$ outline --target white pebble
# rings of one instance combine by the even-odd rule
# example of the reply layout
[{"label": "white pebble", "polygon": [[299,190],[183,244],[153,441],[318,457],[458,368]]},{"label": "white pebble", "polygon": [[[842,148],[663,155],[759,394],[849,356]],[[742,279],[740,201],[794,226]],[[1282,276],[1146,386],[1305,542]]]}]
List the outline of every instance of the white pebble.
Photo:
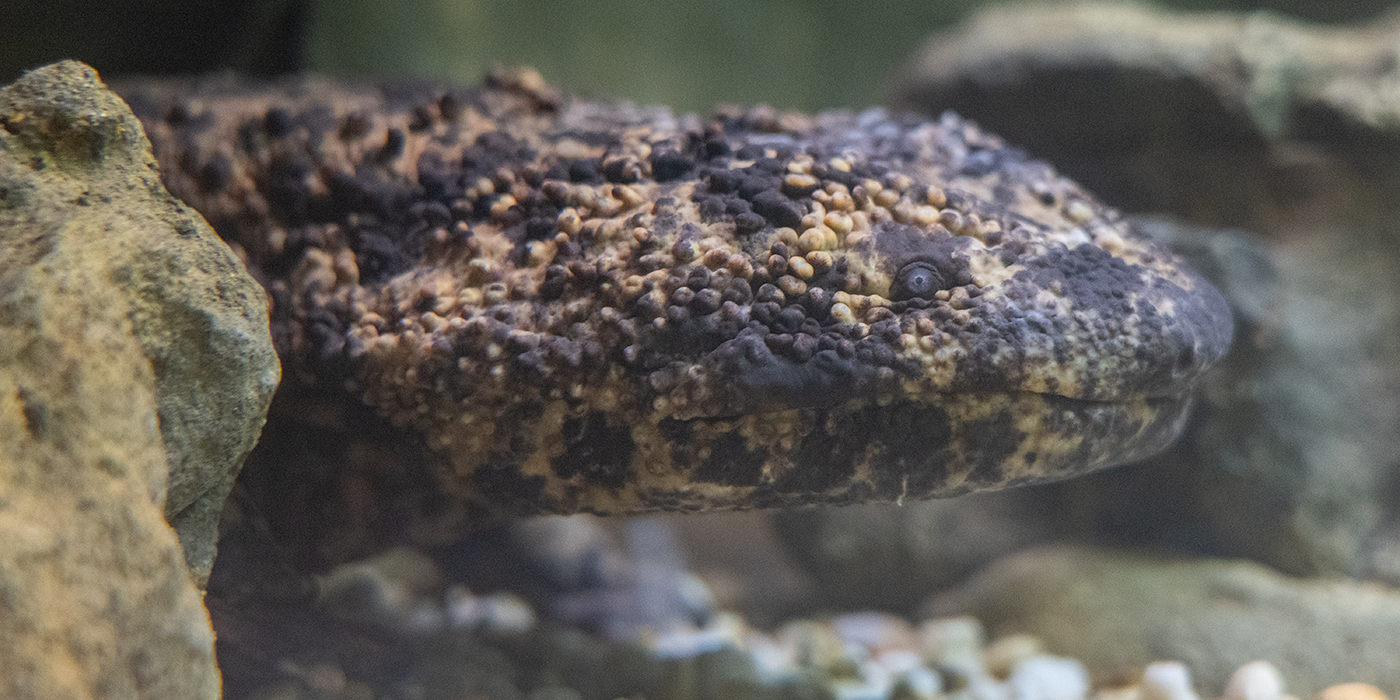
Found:
[{"label": "white pebble", "polygon": [[1145,700],[1201,700],[1193,687],[1189,670],[1179,662],[1155,662],[1148,665],[1143,671],[1142,684]]},{"label": "white pebble", "polygon": [[851,667],[853,662],[846,647],[830,625],[812,621],[798,620],[784,626],[777,634],[777,641],[790,649],[795,663],[798,667],[825,670]]},{"label": "white pebble", "polygon": [[1093,696],[1094,700],[1144,700],[1144,696],[1143,689],[1138,685],[1122,687],[1101,688],[1096,691]]},{"label": "white pebble", "polygon": [[1027,660],[1044,654],[1045,650],[1042,642],[1035,637],[1027,634],[1013,634],[999,639],[988,647],[982,655],[987,671],[997,678],[1009,678],[1019,665]]},{"label": "white pebble", "polygon": [[533,609],[521,598],[509,593],[496,593],[481,599],[484,604],[482,622],[487,629],[497,632],[520,633],[527,632],[535,627],[536,619]]},{"label": "white pebble", "polygon": [[1231,677],[1223,694],[1226,700],[1280,700],[1284,693],[1285,687],[1283,679],[1277,668],[1267,661],[1255,661],[1240,667]]},{"label": "white pebble", "polygon": [[1010,683],[997,681],[990,676],[983,673],[979,675],[969,676],[964,679],[967,685],[962,689],[961,694],[972,700],[1016,700],[1013,689]]},{"label": "white pebble", "polygon": [[1091,682],[1087,670],[1078,660],[1047,655],[1039,655],[1024,660],[1017,664],[1009,679],[1013,700],[1082,700],[1087,697],[1091,689]]},{"label": "white pebble", "polygon": [[911,647],[914,643],[915,634],[911,625],[904,619],[885,613],[867,611],[836,616],[829,621],[838,636],[845,644],[853,644],[874,650]]},{"label": "white pebble", "polygon": [[535,627],[536,619],[533,609],[522,599],[510,593],[502,593],[485,596],[475,596],[463,587],[453,586],[447,593],[447,618],[450,626],[456,628],[474,628],[481,627],[495,632],[512,633],[524,633]]},{"label": "white pebble", "polygon": [[799,676],[799,671],[795,656],[795,651],[788,645],[783,644],[761,633],[750,630],[744,636],[741,648],[747,648],[760,682],[769,685],[775,685]]},{"label": "white pebble", "polygon": [[917,653],[906,650],[893,650],[881,653],[874,658],[873,662],[896,675],[901,675],[923,667],[923,660]]},{"label": "white pebble", "polygon": [[973,672],[983,672],[982,651],[984,632],[981,623],[973,617],[958,617],[925,621],[920,628],[922,651],[925,660],[931,664],[945,666],[966,674]]},{"label": "white pebble", "polygon": [[661,659],[672,659],[691,658],[727,648],[734,648],[742,646],[745,634],[744,624],[738,616],[731,613],[721,613],[715,617],[710,625],[703,629],[686,629],[680,628],[653,635],[646,639],[646,644],[654,657]]}]

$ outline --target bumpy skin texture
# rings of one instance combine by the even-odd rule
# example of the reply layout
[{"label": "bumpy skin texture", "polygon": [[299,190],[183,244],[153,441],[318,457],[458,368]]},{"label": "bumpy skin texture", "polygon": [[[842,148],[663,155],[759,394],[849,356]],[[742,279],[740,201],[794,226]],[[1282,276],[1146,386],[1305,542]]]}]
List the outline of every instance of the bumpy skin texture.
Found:
[{"label": "bumpy skin texture", "polygon": [[1179,430],[1194,380],[1227,350],[1233,324],[1216,290],[1071,182],[952,114],[933,121],[882,113],[780,114],[765,108],[723,111],[711,118],[561,97],[528,72],[496,74],[483,89],[361,88],[311,80],[260,88],[226,83],[137,85],[125,92],[148,130],[169,188],[204,214],[245,259],[274,301],[274,336],[292,385],[341,385],[399,425],[424,436],[447,492],[517,512],[631,512],[928,498],[1055,479],[1142,458],[1164,447]]}]

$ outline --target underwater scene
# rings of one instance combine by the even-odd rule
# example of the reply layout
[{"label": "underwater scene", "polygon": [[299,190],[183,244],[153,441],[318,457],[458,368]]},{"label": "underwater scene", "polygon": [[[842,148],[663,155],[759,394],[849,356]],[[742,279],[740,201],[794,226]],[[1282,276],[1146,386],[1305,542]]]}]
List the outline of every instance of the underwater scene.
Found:
[{"label": "underwater scene", "polygon": [[1378,0],[808,2],[582,3],[458,0],[15,2],[0,13],[0,273],[0,698],[30,699],[427,700],[1213,700],[1383,700],[1400,696],[1400,66],[1400,5]]}]

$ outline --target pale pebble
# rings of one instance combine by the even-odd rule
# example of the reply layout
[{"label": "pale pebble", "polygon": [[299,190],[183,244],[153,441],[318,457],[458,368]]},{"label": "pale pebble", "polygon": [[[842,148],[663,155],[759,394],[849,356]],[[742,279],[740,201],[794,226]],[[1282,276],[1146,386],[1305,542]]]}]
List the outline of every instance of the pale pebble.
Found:
[{"label": "pale pebble", "polygon": [[777,684],[798,677],[799,671],[795,656],[795,650],[764,634],[750,630],[744,639],[744,646],[748,650],[760,682],[768,684]]},{"label": "pale pebble", "polygon": [[778,643],[790,649],[795,663],[800,668],[814,669],[836,676],[854,676],[857,663],[864,660],[864,656],[857,653],[853,658],[852,652],[860,652],[858,647],[844,643],[830,624],[806,620],[798,620],[784,626],[777,634]]},{"label": "pale pebble", "polygon": [[892,650],[880,653],[873,659],[874,663],[896,675],[902,675],[923,667],[923,660],[917,653],[907,650]]},{"label": "pale pebble", "polygon": [[1074,659],[1044,655],[1038,655],[1022,660],[1014,666],[1009,682],[1014,700],[1082,700],[1088,697],[1091,687],[1089,675],[1082,663]]},{"label": "pale pebble", "polygon": [[982,656],[986,670],[994,676],[1000,678],[1009,678],[1021,663],[1029,659],[1043,654],[1045,650],[1042,642],[1033,636],[1025,634],[1012,634],[997,640],[985,649]]},{"label": "pale pebble", "polygon": [[474,628],[481,627],[495,632],[512,633],[522,633],[533,629],[537,620],[535,613],[528,603],[514,594],[500,593],[487,596],[476,596],[461,586],[454,586],[447,591],[447,623],[454,628]]},{"label": "pale pebble", "polygon": [[860,612],[836,616],[830,620],[837,635],[846,644],[855,644],[869,649],[876,653],[886,650],[897,649],[901,650],[918,648],[918,636],[912,625],[903,618],[880,612]]},{"label": "pale pebble", "polygon": [[1278,669],[1268,662],[1260,660],[1243,665],[1233,673],[1225,689],[1224,696],[1225,700],[1281,700],[1285,689],[1284,681]]},{"label": "pale pebble", "polygon": [[980,622],[973,617],[957,617],[925,621],[920,628],[920,634],[923,658],[930,664],[944,666],[965,674],[975,671],[983,673],[982,652],[984,630]]},{"label": "pale pebble", "polygon": [[1148,665],[1143,672],[1141,685],[1144,692],[1144,700],[1201,700],[1194,689],[1190,673],[1183,663],[1173,662],[1155,662]]},{"label": "pale pebble", "polygon": [[955,693],[952,697],[960,697],[969,700],[1016,700],[1013,690],[1009,682],[999,682],[984,674],[965,678],[967,684],[960,693]]},{"label": "pale pebble", "polygon": [[702,629],[678,629],[655,635],[647,639],[647,647],[654,657],[665,659],[691,658],[718,651],[725,648],[738,648],[743,645],[745,636],[745,626],[739,617],[731,613],[722,613],[715,616],[711,624]]},{"label": "pale pebble", "polygon": [[1328,687],[1319,693],[1314,700],[1388,700],[1387,695],[1377,687],[1366,683],[1354,682],[1335,685]]},{"label": "pale pebble", "polygon": [[1133,686],[1121,687],[1102,688],[1094,692],[1093,700],[1144,700],[1144,692],[1140,685],[1131,685]]}]

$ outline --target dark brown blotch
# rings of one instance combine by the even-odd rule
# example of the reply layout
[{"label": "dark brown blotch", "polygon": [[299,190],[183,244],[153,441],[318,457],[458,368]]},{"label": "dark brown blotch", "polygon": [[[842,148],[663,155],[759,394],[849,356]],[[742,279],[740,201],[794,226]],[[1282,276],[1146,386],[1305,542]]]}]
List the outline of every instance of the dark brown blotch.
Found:
[{"label": "dark brown blotch", "polygon": [[770,456],[764,451],[748,449],[745,439],[737,432],[729,432],[721,435],[711,443],[709,456],[695,467],[692,472],[693,477],[698,481],[731,486],[756,486],[761,482],[765,464]]},{"label": "dark brown blotch", "polygon": [[536,475],[530,476],[521,473],[517,462],[503,459],[492,459],[482,464],[474,471],[472,481],[474,493],[510,511],[523,512],[536,512],[541,510],[546,498],[546,477]]},{"label": "dark brown blotch", "polygon": [[632,460],[636,447],[629,428],[625,426],[610,426],[605,412],[594,412],[583,417],[566,419],[563,428],[564,452],[552,462],[553,471],[561,478],[568,480],[581,475],[586,481],[611,489],[621,489],[630,481],[633,472]]},{"label": "dark brown blotch", "polygon": [[968,482],[980,486],[996,486],[1005,481],[1004,468],[1026,438],[1026,433],[1015,428],[1014,417],[1009,410],[1003,410],[990,417],[965,423],[961,428],[966,460],[972,467],[968,475]]}]

